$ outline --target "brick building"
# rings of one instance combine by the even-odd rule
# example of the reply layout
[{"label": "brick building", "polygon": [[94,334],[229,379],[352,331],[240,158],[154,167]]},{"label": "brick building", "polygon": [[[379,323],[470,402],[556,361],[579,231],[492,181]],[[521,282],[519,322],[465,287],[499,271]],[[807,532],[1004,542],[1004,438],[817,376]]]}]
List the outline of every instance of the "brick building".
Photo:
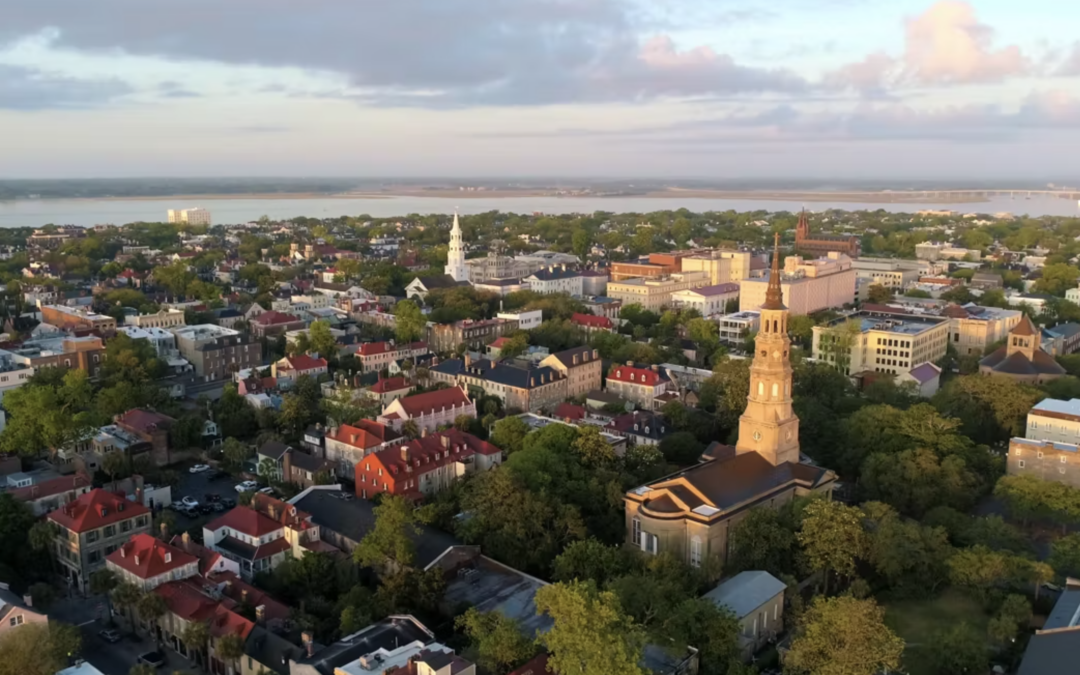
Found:
[{"label": "brick building", "polygon": [[403,496],[416,501],[445,489],[456,479],[473,472],[486,471],[502,463],[502,451],[493,445],[474,436],[455,429],[450,429],[434,434],[430,434],[368,455],[358,462],[355,470],[357,495],[367,500],[380,492]]}]

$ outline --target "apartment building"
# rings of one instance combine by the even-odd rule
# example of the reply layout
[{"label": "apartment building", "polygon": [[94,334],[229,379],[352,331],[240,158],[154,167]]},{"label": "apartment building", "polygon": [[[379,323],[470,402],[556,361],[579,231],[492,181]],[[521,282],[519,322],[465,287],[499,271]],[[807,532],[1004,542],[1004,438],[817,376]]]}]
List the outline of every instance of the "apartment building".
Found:
[{"label": "apartment building", "polygon": [[293,505],[261,493],[256,493],[249,506],[238,506],[207,524],[203,527],[203,545],[239,565],[241,578],[251,580],[257,573],[271,570],[289,557],[301,558],[311,543],[319,541],[319,526],[312,522],[310,514],[300,511]]},{"label": "apartment building", "polygon": [[257,338],[281,335],[294,330],[299,330],[307,327],[307,321],[292,314],[271,310],[262,313],[250,320],[250,324],[252,335]]},{"label": "apartment building", "polygon": [[531,311],[507,312],[498,312],[497,318],[514,321],[518,321],[518,326],[520,330],[531,330],[539,327],[543,320],[542,314],[542,310],[529,310]]},{"label": "apartment building", "polygon": [[192,364],[198,377],[203,381],[213,381],[231,378],[235,372],[262,366],[262,350],[260,342],[235,330],[211,324],[192,325],[173,329],[180,354]]},{"label": "apartment building", "polygon": [[529,284],[529,289],[539,294],[545,294],[566,293],[572,296],[581,296],[583,292],[583,279],[580,272],[575,269],[569,269],[564,265],[557,267],[551,267],[539,270],[523,278],[523,282]]},{"label": "apartment building", "polygon": [[168,209],[167,214],[168,222],[176,224],[202,225],[211,226],[211,214],[207,209],[199,207],[185,209]]},{"label": "apartment building", "polygon": [[420,341],[407,344],[397,344],[394,340],[366,343],[360,345],[355,354],[362,366],[362,373],[379,372],[389,368],[390,364],[407,359],[414,359],[429,353],[428,342]]},{"label": "apartment building", "polygon": [[452,428],[444,431],[405,441],[399,445],[367,455],[357,463],[355,471],[357,496],[367,499],[381,493],[403,496],[413,501],[417,501],[446,489],[456,480],[468,474],[488,470],[502,463],[503,454],[499,448],[470,434]]},{"label": "apartment building", "polygon": [[849,375],[867,371],[898,375],[906,373],[926,362],[934,362],[943,357],[947,349],[950,331],[949,319],[942,317],[894,314],[885,312],[862,311],[836,320],[826,326],[814,326],[812,357],[833,365]]},{"label": "apartment building", "polygon": [[647,410],[652,410],[654,406],[654,400],[668,389],[671,383],[665,372],[656,365],[649,367],[638,367],[632,362],[628,362],[624,365],[614,365],[608,373],[606,388],[607,392],[615,394],[628,401],[634,402],[638,407]]},{"label": "apartment building", "polygon": [[584,296],[588,297],[601,296],[605,294],[610,277],[609,269],[598,269],[586,270],[581,273],[583,285],[582,292]]},{"label": "apartment building", "polygon": [[1030,440],[1045,441],[1057,443],[1080,444],[1080,399],[1063,400],[1047,398],[1034,406],[1027,415],[1025,437]]},{"label": "apartment building", "polygon": [[634,278],[608,284],[608,296],[621,302],[624,307],[630,304],[637,304],[650,311],[658,312],[672,304],[672,295],[677,292],[709,285],[709,276],[704,272],[689,272],[687,273],[675,273],[668,277],[656,278]]},{"label": "apartment building", "polygon": [[950,342],[959,355],[982,355],[987,347],[1005,339],[1010,331],[1020,322],[1023,313],[1018,310],[1011,310],[971,305],[965,306],[951,304],[942,311],[941,315],[950,318]]},{"label": "apartment building", "polygon": [[167,359],[177,354],[175,334],[163,328],[151,327],[145,328],[125,325],[117,328],[118,333],[122,333],[133,340],[144,340],[151,344],[160,358]]},{"label": "apartment building", "polygon": [[163,309],[155,313],[131,316],[125,317],[125,324],[127,325],[145,329],[152,328],[168,329],[184,326],[186,323],[184,311],[176,309]]},{"label": "apartment building", "polygon": [[105,559],[130,537],[136,534],[149,532],[151,525],[151,515],[149,509],[120,495],[101,489],[95,489],[47,514],[47,518],[57,529],[59,534],[54,543],[56,556],[71,587],[83,592],[88,591],[90,574],[105,566]]},{"label": "apartment building", "polygon": [[740,284],[728,282],[709,286],[703,286],[698,288],[675,292],[671,297],[672,306],[681,309],[691,309],[696,310],[704,317],[709,317],[724,314],[728,303],[739,299],[740,289]]},{"label": "apartment building", "polygon": [[452,425],[457,417],[464,415],[472,418],[476,417],[475,402],[470,399],[463,388],[453,387],[445,389],[422,393],[398,399],[385,408],[375,421],[393,428],[395,432],[400,433],[405,422],[413,421],[421,432],[434,432],[442,425]]},{"label": "apartment building", "polygon": [[681,272],[701,272],[708,273],[710,285],[718,285],[728,283],[738,284],[744,279],[751,278],[751,265],[753,254],[748,251],[726,250],[715,250],[682,258],[681,263]]},{"label": "apartment building", "polygon": [[334,463],[336,475],[353,480],[355,465],[365,456],[404,441],[404,437],[388,425],[363,418],[353,425],[332,426],[328,428],[324,437],[325,458]]},{"label": "apartment building", "polygon": [[[798,256],[787,256],[780,279],[784,300],[791,316],[805,315],[828,308],[840,307],[855,302],[856,274],[852,267],[852,260],[842,253],[831,252],[825,257],[808,261]],[[740,311],[754,311],[765,303],[771,272],[763,278],[747,279],[740,282]]]},{"label": "apartment building", "polygon": [[8,493],[16,500],[22,502],[30,507],[35,516],[42,516],[75,500],[90,491],[92,485],[90,477],[84,473],[80,472],[72,475],[59,477],[28,485],[8,489]]},{"label": "apartment building", "polygon": [[64,334],[60,334],[24,341],[21,346],[10,349],[13,362],[38,370],[45,367],[59,367],[83,370],[92,378],[96,378],[101,367],[105,354],[105,348],[102,339],[96,336],[74,337]]},{"label": "apartment building", "polygon": [[906,261],[887,259],[879,259],[857,258],[852,261],[852,266],[858,279],[865,279],[869,283],[886,287],[897,291],[905,289],[910,285],[917,282],[920,277],[936,274],[937,268],[928,264],[924,265],[912,264],[912,261]]},{"label": "apartment building", "polygon": [[499,362],[486,359],[473,360],[467,353],[463,359],[448,359],[430,369],[434,379],[465,387],[467,392],[474,397],[493,396],[501,400],[504,408],[528,411],[551,410],[567,397],[567,384],[565,375],[551,367],[519,362]]},{"label": "apartment building", "polygon": [[503,318],[479,321],[465,320],[449,324],[429,324],[427,334],[429,348],[433,351],[442,353],[453,351],[463,344],[469,349],[480,349],[489,344],[499,337],[513,333],[521,328],[517,320]]},{"label": "apartment building", "polygon": [[602,365],[598,350],[585,346],[581,346],[552,354],[541,361],[539,366],[552,368],[562,374],[566,381],[566,398],[576,398],[601,387],[603,374]]},{"label": "apartment building", "polygon": [[719,340],[730,345],[741,345],[747,336],[760,330],[760,311],[743,311],[718,317],[719,331]]},{"label": "apartment building", "polygon": [[1080,488],[1080,417],[1080,399],[1063,400],[1045,399],[1030,409],[1027,419],[1025,438],[1011,438],[1007,458],[1007,474],[1012,475],[1030,475],[1046,480],[1060,482],[1075,488]]},{"label": "apartment building", "polygon": [[936,242],[923,242],[915,246],[916,259],[934,261],[943,259],[952,260],[965,260],[973,262],[981,261],[981,252],[976,249],[969,249]]},{"label": "apartment building", "polygon": [[39,308],[44,322],[58,327],[64,330],[95,330],[106,335],[114,333],[117,327],[116,319],[110,316],[99,314],[80,307],[72,307],[64,305],[46,305]]}]

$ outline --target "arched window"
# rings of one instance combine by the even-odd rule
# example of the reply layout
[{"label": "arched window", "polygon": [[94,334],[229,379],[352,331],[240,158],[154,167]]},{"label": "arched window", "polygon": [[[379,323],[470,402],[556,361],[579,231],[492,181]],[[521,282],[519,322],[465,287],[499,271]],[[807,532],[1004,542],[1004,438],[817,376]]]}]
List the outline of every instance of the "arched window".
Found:
[{"label": "arched window", "polygon": [[690,547],[690,564],[695,567],[700,567],[702,559],[702,541],[700,537],[696,536],[691,538]]},{"label": "arched window", "polygon": [[639,518],[633,518],[632,523],[632,543],[635,545],[640,546],[641,540],[641,523]]}]

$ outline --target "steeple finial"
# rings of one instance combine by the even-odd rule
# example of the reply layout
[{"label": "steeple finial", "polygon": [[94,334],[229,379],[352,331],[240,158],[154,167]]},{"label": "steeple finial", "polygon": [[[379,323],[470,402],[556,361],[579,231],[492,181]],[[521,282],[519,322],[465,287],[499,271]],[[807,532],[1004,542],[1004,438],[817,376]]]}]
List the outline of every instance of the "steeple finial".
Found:
[{"label": "steeple finial", "polygon": [[762,305],[762,309],[779,310],[787,309],[783,304],[781,283],[780,264],[780,234],[776,232],[774,242],[774,249],[772,261],[772,265],[766,297],[766,302]]}]

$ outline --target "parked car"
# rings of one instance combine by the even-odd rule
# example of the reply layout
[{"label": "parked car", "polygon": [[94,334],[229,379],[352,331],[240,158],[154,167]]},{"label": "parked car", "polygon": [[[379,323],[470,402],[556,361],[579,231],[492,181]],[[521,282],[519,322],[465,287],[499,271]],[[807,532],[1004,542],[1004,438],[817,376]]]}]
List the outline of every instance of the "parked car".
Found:
[{"label": "parked car", "polygon": [[236,501],[231,498],[223,498],[220,503],[226,508],[230,509],[236,507]]},{"label": "parked car", "polygon": [[199,516],[199,512],[198,508],[194,507],[186,507],[180,512],[190,518],[196,518]]},{"label": "parked car", "polygon": [[218,502],[222,499],[219,495],[210,493],[206,493],[204,496],[204,501],[208,503],[213,503]]},{"label": "parked car", "polygon": [[195,508],[199,506],[199,502],[194,497],[190,496],[184,496],[181,501],[186,506],[190,508]]},{"label": "parked car", "polygon": [[258,492],[269,495],[274,496],[275,492],[273,488],[269,486],[265,486],[267,487],[259,488]]},{"label": "parked car", "polygon": [[210,470],[211,466],[204,464],[196,464],[189,469],[189,474],[195,474],[204,472]]},{"label": "parked car", "polygon": [[114,629],[100,630],[98,634],[103,640],[109,643],[115,643],[120,641],[121,637],[120,633]]},{"label": "parked car", "polygon": [[178,511],[185,510],[186,506],[183,501],[173,501],[171,505],[170,505],[172,509]]},{"label": "parked car", "polygon": [[137,659],[139,663],[144,663],[149,665],[156,669],[162,668],[165,664],[165,655],[163,652],[151,651],[139,655]]},{"label": "parked car", "polygon": [[225,512],[226,508],[221,501],[216,501],[211,506],[214,512],[219,512],[217,513]]},{"label": "parked car", "polygon": [[198,507],[198,511],[204,515],[212,513],[214,509],[211,504],[203,504]]},{"label": "parked car", "polygon": [[235,491],[238,493],[254,491],[258,489],[258,483],[254,481],[243,481],[235,486]]}]

